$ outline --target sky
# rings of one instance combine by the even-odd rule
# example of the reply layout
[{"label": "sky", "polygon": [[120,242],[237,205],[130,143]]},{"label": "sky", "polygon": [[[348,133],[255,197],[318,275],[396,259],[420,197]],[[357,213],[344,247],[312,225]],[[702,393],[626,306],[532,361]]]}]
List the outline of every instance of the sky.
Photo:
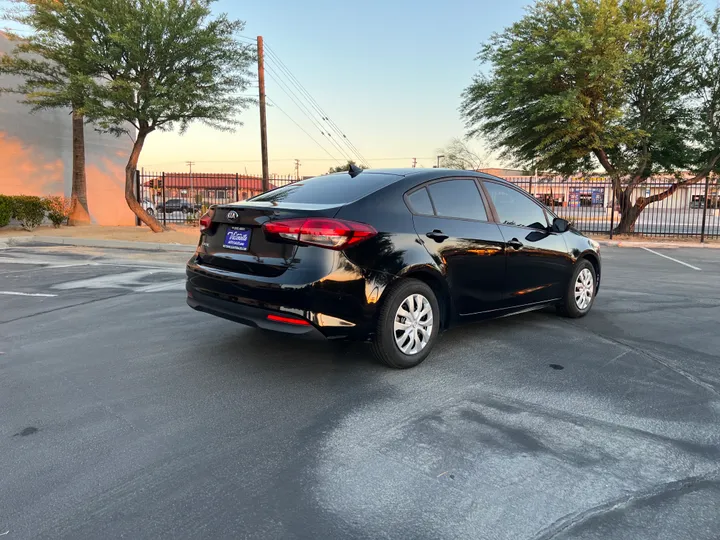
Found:
[{"label": "sky", "polygon": [[[264,41],[365,158],[372,167],[408,167],[416,157],[418,166],[430,167],[436,163],[437,151],[455,137],[464,136],[464,127],[458,112],[461,93],[479,67],[475,58],[482,42],[494,31],[504,28],[522,15],[526,0],[484,1],[448,0],[441,4],[424,0],[367,0],[360,2],[317,0],[265,0],[257,2],[218,1],[214,9],[247,22],[242,35],[252,38],[262,34]],[[200,125],[193,126],[182,137],[174,133],[152,133],[139,163],[148,170],[188,170],[185,161],[194,161],[193,171],[260,173],[259,113],[256,107],[241,114],[244,125],[234,133],[221,133]],[[268,106],[268,143],[271,174],[293,174],[296,159],[300,160],[300,175],[319,174],[346,157],[322,134],[285,93],[286,76],[270,54],[266,66],[266,93],[278,107]],[[306,130],[324,150],[284,114],[285,113]]]},{"label": "sky", "polygon": [[[366,0],[359,2],[320,0],[264,0],[253,2],[218,0],[213,10],[247,22],[241,36],[254,39],[260,34],[270,48],[372,167],[408,167],[416,158],[418,167],[433,167],[439,149],[466,132],[458,111],[463,91],[480,67],[475,58],[482,44],[494,32],[500,32],[522,16],[529,0],[446,0],[442,3],[425,0]],[[194,123],[185,134],[155,132],[149,136],[139,162],[146,171],[188,171],[187,161],[194,161],[193,172],[232,172],[257,174],[261,172],[259,113],[255,106],[240,115],[244,124],[233,133],[219,132]],[[288,78],[272,55],[266,55],[266,92],[270,102],[267,113],[270,174],[286,175],[295,173],[295,158],[300,160],[300,175],[320,174],[352,157],[360,161],[348,148],[342,154],[286,93]],[[473,141],[469,145],[479,153],[486,154],[483,141]],[[504,165],[489,155],[488,166]],[[316,113],[312,115],[315,122],[324,123]],[[256,96],[257,88],[250,88],[248,93]],[[715,6],[715,0],[706,0],[706,4]]]}]

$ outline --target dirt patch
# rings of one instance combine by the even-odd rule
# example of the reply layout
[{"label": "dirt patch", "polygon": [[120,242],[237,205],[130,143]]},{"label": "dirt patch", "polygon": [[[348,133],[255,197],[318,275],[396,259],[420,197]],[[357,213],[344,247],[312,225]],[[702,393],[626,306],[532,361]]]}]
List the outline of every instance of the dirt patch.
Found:
[{"label": "dirt patch", "polygon": [[18,227],[5,227],[0,230],[0,240],[4,237],[36,236],[114,240],[192,245],[196,245],[199,237],[199,231],[197,227],[176,226],[171,230],[160,233],[153,233],[148,227],[124,226],[100,226],[92,225],[88,226],[64,227],[58,228],[42,226],[31,232],[25,231]]}]

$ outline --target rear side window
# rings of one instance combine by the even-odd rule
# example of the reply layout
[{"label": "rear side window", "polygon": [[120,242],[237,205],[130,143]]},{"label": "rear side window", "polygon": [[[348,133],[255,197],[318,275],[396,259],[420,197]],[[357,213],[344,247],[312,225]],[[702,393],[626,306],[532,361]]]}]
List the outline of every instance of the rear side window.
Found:
[{"label": "rear side window", "polygon": [[398,179],[397,175],[383,174],[374,174],[370,172],[363,172],[353,178],[348,174],[339,174],[327,175],[297,182],[259,195],[248,200],[252,202],[273,202],[323,204],[345,204],[353,202],[386,186]]},{"label": "rear side window", "polygon": [[474,180],[450,180],[429,184],[428,189],[437,217],[446,217],[487,221],[487,214],[477,186]]},{"label": "rear side window", "polygon": [[427,190],[422,188],[409,195],[407,199],[413,213],[418,214],[433,215],[434,211]]}]

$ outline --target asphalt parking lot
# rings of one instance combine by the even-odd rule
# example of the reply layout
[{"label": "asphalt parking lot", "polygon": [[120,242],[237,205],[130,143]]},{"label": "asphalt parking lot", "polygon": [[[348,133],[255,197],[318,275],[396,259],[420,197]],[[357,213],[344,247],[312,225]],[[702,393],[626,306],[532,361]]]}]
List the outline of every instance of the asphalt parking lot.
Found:
[{"label": "asphalt parking lot", "polygon": [[604,249],[603,283],[592,313],[580,321],[560,319],[551,312],[538,312],[450,330],[424,365],[409,371],[392,371],[374,362],[366,345],[306,341],[250,329],[189,310],[184,302],[183,256],[36,247],[0,250],[0,533],[2,540],[33,538],[175,538],[629,539],[719,539],[720,529],[720,249]]}]

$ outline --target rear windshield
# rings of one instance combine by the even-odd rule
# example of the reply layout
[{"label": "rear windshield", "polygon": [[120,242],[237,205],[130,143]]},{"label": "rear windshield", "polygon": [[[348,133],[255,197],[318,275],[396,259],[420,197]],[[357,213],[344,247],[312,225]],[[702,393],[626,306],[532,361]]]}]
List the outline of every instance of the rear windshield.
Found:
[{"label": "rear windshield", "polygon": [[339,174],[327,175],[297,182],[293,184],[272,190],[249,199],[253,202],[276,202],[299,203],[332,204],[346,204],[355,201],[388,185],[397,180],[399,176],[388,174],[375,174],[368,172],[364,172],[353,178],[348,174]]}]

